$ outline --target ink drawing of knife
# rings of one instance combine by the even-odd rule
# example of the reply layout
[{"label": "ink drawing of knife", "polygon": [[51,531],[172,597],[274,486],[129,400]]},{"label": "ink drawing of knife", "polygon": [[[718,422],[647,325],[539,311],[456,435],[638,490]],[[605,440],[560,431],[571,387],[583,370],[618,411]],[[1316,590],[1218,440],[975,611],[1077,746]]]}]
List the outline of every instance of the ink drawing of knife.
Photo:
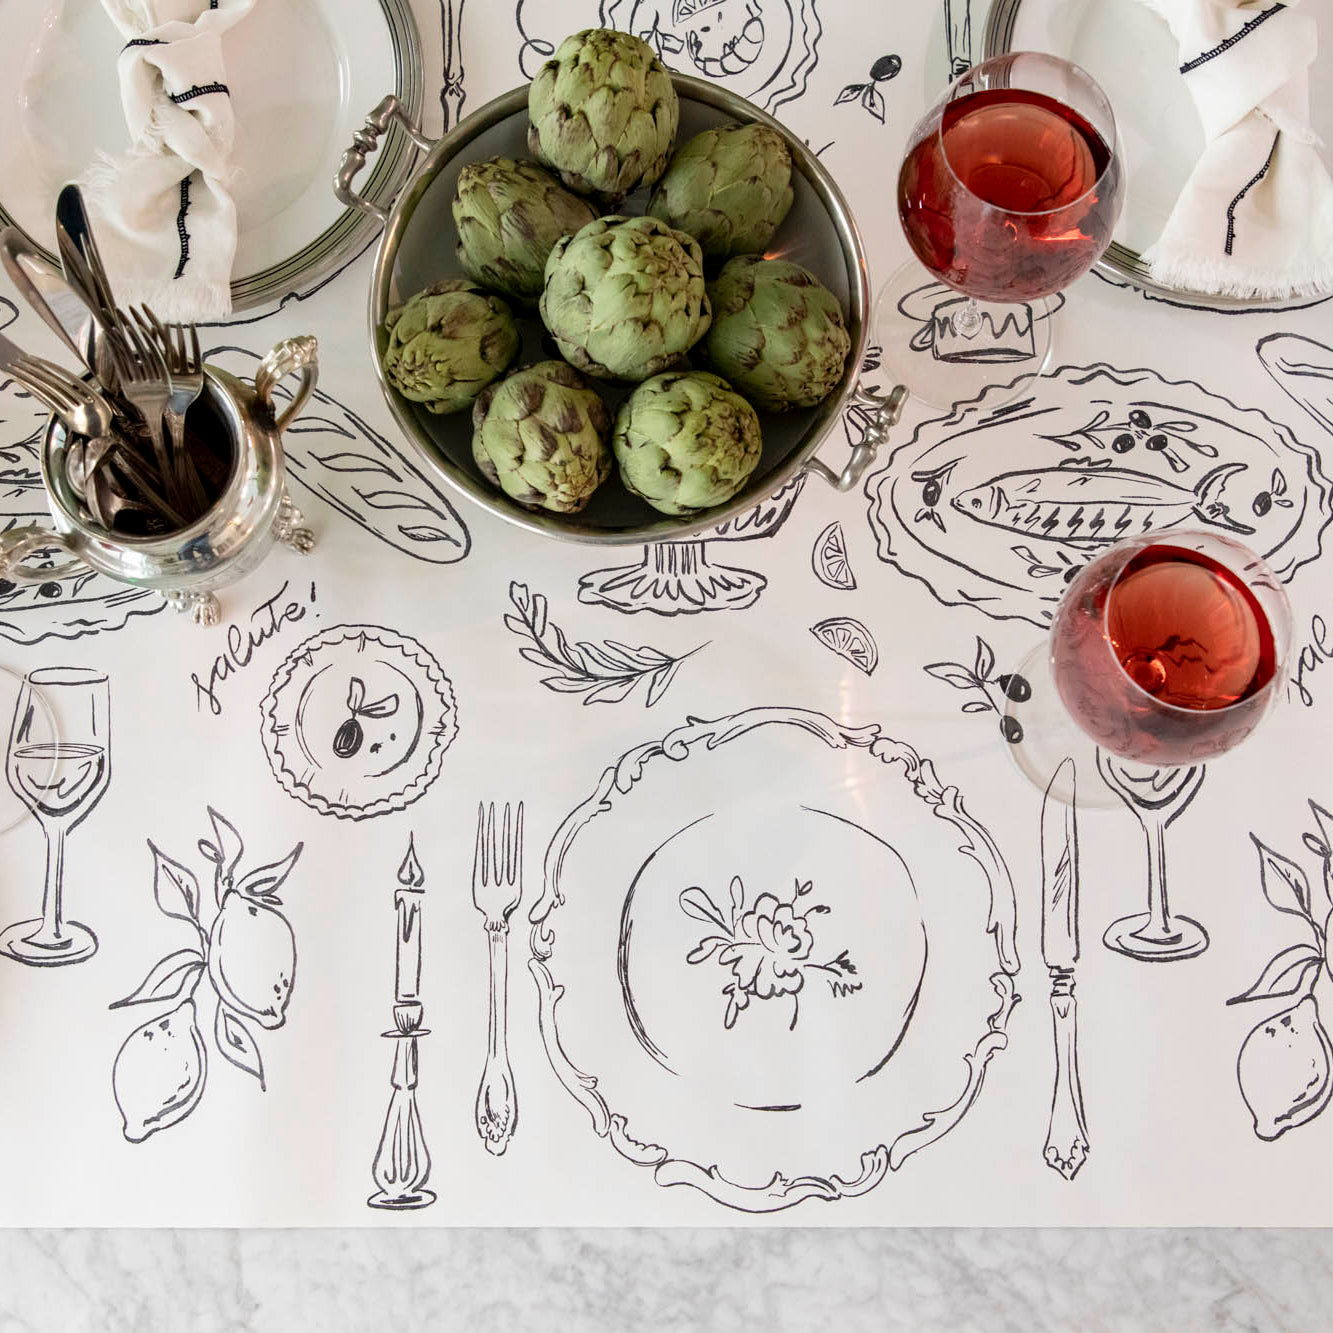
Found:
[{"label": "ink drawing of knife", "polygon": [[[1041,817],[1042,909],[1041,937],[1042,955],[1051,977],[1051,1003],[1055,1052],[1055,1078],[1044,1156],[1045,1163],[1071,1182],[1086,1160],[1089,1148],[1077,1058],[1077,1018],[1074,969],[1079,956],[1078,929],[1078,855],[1074,760],[1066,757],[1058,767],[1044,794]],[[1052,792],[1068,788],[1069,804],[1064,803]]]}]

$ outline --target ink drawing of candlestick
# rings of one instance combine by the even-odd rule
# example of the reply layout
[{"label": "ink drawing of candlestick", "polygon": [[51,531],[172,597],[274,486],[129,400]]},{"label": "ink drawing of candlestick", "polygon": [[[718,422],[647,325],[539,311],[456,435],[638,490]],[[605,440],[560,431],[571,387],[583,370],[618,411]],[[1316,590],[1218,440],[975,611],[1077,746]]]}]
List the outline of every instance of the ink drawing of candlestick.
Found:
[{"label": "ink drawing of candlestick", "polygon": [[431,1164],[421,1125],[416,1096],[418,1077],[418,1038],[429,1033],[422,1025],[424,1010],[419,998],[421,966],[421,914],[425,879],[410,836],[408,849],[396,875],[400,887],[395,891],[396,929],[394,1029],[381,1034],[396,1043],[390,1083],[393,1089],[372,1171],[378,1189],[367,1201],[370,1207],[386,1209],[412,1209],[430,1206],[437,1196],[426,1187]]}]

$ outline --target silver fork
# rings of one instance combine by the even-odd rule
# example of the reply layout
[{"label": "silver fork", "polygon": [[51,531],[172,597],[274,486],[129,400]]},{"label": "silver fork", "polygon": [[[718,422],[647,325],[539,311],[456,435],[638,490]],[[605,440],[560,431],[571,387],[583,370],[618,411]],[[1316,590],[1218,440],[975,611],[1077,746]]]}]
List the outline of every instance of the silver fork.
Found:
[{"label": "silver fork", "polygon": [[115,360],[121,395],[136,409],[147,427],[155,459],[170,501],[176,509],[187,508],[180,493],[178,476],[163,436],[163,416],[171,394],[169,374],[165,360],[154,339],[145,336],[132,320],[117,310],[125,347],[116,338],[107,339]]},{"label": "silver fork", "polygon": [[147,306],[131,312],[145,335],[156,340],[166,363],[170,391],[164,414],[171,437],[178,481],[189,489],[196,505],[201,509],[207,504],[203,486],[185,448],[184,435],[185,414],[201,393],[204,382],[202,357],[196,326],[188,326],[189,341],[187,346],[187,327],[179,323],[165,325]]},{"label": "silver fork", "polygon": [[515,1130],[517,1118],[516,1092],[507,1047],[507,1003],[508,919],[522,898],[523,805],[520,801],[511,826],[511,807],[506,804],[498,843],[494,805],[479,806],[473,876],[473,903],[484,916],[489,948],[489,1006],[487,1054],[476,1102],[476,1127],[486,1149],[494,1155],[503,1154]]}]

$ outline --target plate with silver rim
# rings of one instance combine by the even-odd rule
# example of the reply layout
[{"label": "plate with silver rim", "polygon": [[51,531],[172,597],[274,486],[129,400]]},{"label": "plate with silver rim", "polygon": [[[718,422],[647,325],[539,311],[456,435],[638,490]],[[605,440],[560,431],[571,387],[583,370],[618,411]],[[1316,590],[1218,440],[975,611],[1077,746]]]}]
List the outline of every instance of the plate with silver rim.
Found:
[{"label": "plate with silver rim", "polygon": [[[312,291],[324,277],[360,252],[379,229],[372,217],[336,202],[328,187],[343,151],[367,111],[390,87],[418,117],[424,94],[420,42],[408,0],[283,0],[282,4],[260,3],[222,37],[226,77],[236,114],[233,195],[237,203],[238,239],[232,286],[233,311],[244,312]],[[116,72],[120,37],[101,5],[83,0],[8,0],[0,11],[0,122],[19,131],[0,137],[0,225],[16,225],[54,262],[54,204],[62,184],[80,177],[101,153],[119,153],[129,147]],[[415,150],[397,128],[383,143],[363,192],[374,201],[393,198],[411,168]]]},{"label": "plate with silver rim", "polygon": [[[1141,255],[1159,235],[1204,146],[1202,127],[1191,97],[1178,71],[1177,44],[1165,22],[1140,0],[993,0],[988,13],[984,42],[985,59],[1012,50],[1042,51],[1067,59],[1087,70],[1104,89],[1113,107],[1127,172],[1126,198],[1114,239],[1096,267],[1105,275],[1175,303],[1231,311],[1301,308],[1329,299],[1328,294],[1285,299],[1236,297],[1171,287],[1154,279]],[[1333,143],[1333,89],[1329,80],[1310,79],[1311,123],[1326,144]],[[1333,11],[1310,5],[1326,44],[1333,44]]]}]

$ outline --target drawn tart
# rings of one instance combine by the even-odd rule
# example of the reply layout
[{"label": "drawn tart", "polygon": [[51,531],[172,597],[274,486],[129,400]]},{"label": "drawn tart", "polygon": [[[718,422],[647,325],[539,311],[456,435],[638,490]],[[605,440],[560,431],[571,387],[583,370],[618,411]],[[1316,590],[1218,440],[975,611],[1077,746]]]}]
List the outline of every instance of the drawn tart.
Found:
[{"label": "drawn tart", "polygon": [[298,646],[281,665],[261,706],[263,743],[273,772],[286,792],[323,814],[356,821],[404,808],[420,798],[439,774],[443,756],[458,731],[453,688],[434,657],[412,638],[378,626],[352,625],[326,629]]}]

